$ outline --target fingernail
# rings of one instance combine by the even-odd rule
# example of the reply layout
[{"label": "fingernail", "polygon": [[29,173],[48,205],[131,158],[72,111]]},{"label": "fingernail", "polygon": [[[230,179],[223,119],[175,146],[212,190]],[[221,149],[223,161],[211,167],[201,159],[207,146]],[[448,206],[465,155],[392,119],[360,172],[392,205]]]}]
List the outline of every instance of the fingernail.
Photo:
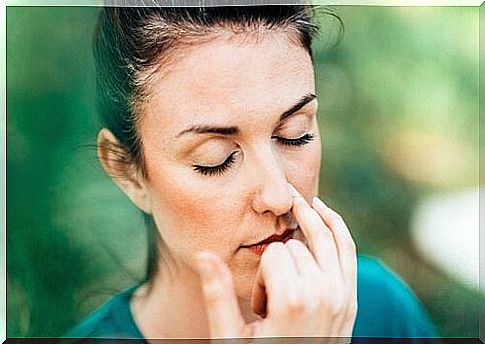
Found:
[{"label": "fingernail", "polygon": [[196,256],[196,261],[198,269],[201,273],[201,277],[205,279],[212,279],[215,275],[215,270],[213,262],[211,258],[207,253],[203,252],[199,252]]}]

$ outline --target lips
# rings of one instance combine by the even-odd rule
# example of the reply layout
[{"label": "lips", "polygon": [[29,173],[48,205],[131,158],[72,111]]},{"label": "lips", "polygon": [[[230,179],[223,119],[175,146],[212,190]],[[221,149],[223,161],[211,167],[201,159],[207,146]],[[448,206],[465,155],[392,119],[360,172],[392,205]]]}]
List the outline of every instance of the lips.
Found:
[{"label": "lips", "polygon": [[252,252],[258,256],[262,255],[264,251],[270,243],[278,241],[284,243],[291,239],[296,229],[288,229],[281,235],[277,235],[275,234],[262,241],[252,245],[241,246],[247,248]]}]

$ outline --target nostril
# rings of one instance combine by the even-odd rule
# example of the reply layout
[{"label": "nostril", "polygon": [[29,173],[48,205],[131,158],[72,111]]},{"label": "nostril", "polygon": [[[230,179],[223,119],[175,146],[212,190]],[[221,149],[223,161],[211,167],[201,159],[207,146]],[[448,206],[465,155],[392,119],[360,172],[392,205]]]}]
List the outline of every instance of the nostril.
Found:
[{"label": "nostril", "polygon": [[254,205],[260,214],[261,213],[271,212],[278,216],[282,216],[291,210],[292,200],[287,190],[286,183],[282,183],[282,182],[273,178],[274,179],[268,180],[260,181],[258,187],[258,191],[254,193]]},{"label": "nostril", "polygon": [[254,190],[253,207],[258,213],[263,214],[269,212],[273,213],[274,215],[281,216],[290,211],[292,204],[292,199],[287,187],[288,180],[284,169],[278,161],[276,161],[266,154],[256,161],[257,173],[254,174]]}]

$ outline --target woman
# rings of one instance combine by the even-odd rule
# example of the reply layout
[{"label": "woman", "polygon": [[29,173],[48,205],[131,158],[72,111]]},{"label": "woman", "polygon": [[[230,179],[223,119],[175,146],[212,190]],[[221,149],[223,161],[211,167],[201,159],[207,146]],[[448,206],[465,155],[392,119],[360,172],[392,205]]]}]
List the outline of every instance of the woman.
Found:
[{"label": "woman", "polygon": [[318,198],[321,145],[317,119],[317,100],[310,46],[316,29],[312,21],[312,8],[303,6],[249,6],[245,7],[185,8],[106,8],[102,11],[95,39],[100,109],[105,124],[98,136],[98,155],[106,171],[120,188],[145,215],[151,236],[146,281],[114,297],[69,333],[70,337],[195,338],[307,336],[330,337],[431,337],[436,335],[419,303],[403,283],[374,259],[356,256],[355,244],[342,218]]}]

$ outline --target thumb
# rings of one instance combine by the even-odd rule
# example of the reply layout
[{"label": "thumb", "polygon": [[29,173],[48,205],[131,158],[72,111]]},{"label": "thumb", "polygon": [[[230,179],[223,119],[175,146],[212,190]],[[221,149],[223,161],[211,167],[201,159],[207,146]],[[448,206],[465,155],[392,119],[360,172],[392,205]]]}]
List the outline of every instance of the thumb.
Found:
[{"label": "thumb", "polygon": [[238,337],[243,334],[246,325],[241,313],[233,285],[232,275],[229,269],[223,260],[219,256],[207,251],[198,253],[196,257],[198,270],[201,280],[202,290],[206,307],[210,329],[211,338],[217,338]]}]

